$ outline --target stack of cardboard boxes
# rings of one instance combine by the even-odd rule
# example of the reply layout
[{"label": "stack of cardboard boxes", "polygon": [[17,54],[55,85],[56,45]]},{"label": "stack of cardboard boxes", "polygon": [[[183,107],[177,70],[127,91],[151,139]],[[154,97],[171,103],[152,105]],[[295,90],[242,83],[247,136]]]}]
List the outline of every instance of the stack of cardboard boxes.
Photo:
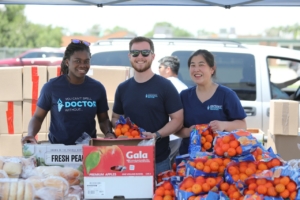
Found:
[{"label": "stack of cardboard boxes", "polygon": [[[21,140],[23,135],[27,135],[29,122],[34,112],[35,112],[37,100],[40,94],[41,89],[45,83],[51,79],[60,75],[60,66],[27,66],[23,67],[1,67],[0,70],[0,156],[22,156],[22,149]],[[129,67],[115,67],[111,66],[107,67],[91,66],[88,75],[102,83],[106,89],[109,108],[109,117],[111,117],[112,110],[115,92],[118,85],[122,82],[133,76],[133,70]],[[39,133],[37,136],[37,140],[41,141],[48,140],[48,131],[50,123],[50,111],[43,123]],[[97,121],[96,127],[98,136],[103,136]]]},{"label": "stack of cardboard boxes", "polygon": [[295,101],[287,100],[271,100],[270,105],[270,116],[268,136],[267,143],[267,147],[270,147],[285,160],[300,159],[300,148],[299,150],[300,142],[300,136],[298,136],[299,128],[299,102]]}]

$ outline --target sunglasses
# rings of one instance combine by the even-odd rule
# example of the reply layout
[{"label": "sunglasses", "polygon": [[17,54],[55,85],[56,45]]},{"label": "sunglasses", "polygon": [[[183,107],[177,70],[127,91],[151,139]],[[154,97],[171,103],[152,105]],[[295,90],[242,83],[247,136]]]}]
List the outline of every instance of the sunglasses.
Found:
[{"label": "sunglasses", "polygon": [[153,52],[150,50],[131,50],[130,53],[132,56],[133,57],[138,57],[140,53],[141,53],[143,57],[147,57]]},{"label": "sunglasses", "polygon": [[90,46],[90,43],[86,41],[77,39],[71,39],[71,42],[74,44],[85,44],[86,46]]}]

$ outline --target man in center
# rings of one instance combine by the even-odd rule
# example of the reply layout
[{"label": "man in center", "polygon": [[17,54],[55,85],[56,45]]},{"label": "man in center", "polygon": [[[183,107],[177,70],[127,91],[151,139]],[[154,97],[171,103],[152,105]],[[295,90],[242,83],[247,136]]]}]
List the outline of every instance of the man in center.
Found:
[{"label": "man in center", "polygon": [[115,96],[112,117],[112,123],[115,128],[116,122],[121,115],[128,117],[138,126],[146,130],[143,134],[147,137],[156,139],[155,171],[156,175],[160,173],[171,169],[170,159],[169,136],[183,127],[183,111],[180,98],[176,89],[170,81],[161,76],[155,74],[151,69],[151,65],[155,57],[154,50],[154,45],[151,39],[143,37],[134,37],[129,44],[129,59],[135,71],[134,76],[118,86]]}]

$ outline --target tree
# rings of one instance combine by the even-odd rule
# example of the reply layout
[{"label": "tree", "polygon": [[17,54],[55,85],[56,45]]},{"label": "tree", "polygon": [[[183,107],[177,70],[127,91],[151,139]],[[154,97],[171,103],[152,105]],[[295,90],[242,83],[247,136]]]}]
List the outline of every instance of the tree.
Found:
[{"label": "tree", "polygon": [[159,22],[154,25],[153,29],[145,34],[146,37],[153,37],[155,35],[155,31],[160,28],[164,28],[168,30],[171,30],[171,35],[174,37],[193,37],[193,34],[185,30],[178,27],[174,27],[171,23],[167,22]]},{"label": "tree", "polygon": [[63,35],[63,28],[59,27],[46,26],[42,25],[35,24],[28,22],[24,14],[25,5],[5,5],[4,9],[0,10],[0,47],[26,47],[30,48],[47,46],[52,47],[61,47],[61,39]]},{"label": "tree", "polygon": [[276,27],[272,27],[266,30],[266,35],[272,37],[278,37],[282,35],[280,34],[291,34],[293,35],[293,39],[298,39],[298,38],[300,34],[300,25],[297,23],[293,25],[282,26]]},{"label": "tree", "polygon": [[94,24],[96,25],[93,25],[91,29],[88,30],[86,34],[89,35],[96,36],[100,36],[101,32],[101,26],[98,24]]}]

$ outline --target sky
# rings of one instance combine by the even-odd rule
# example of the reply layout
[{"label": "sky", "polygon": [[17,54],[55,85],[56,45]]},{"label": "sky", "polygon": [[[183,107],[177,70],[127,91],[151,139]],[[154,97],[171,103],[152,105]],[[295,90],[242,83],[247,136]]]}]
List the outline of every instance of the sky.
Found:
[{"label": "sky", "polygon": [[134,32],[138,35],[143,35],[152,30],[153,26],[158,22],[168,22],[175,26],[186,30],[196,36],[198,30],[203,29],[210,32],[218,33],[220,28],[224,28],[228,30],[234,26],[238,35],[249,35],[261,34],[268,28],[276,26],[281,26],[292,25],[296,23],[300,24],[300,7],[236,7],[229,9],[218,7],[153,7],[155,6],[147,7],[140,6],[134,7],[127,7],[107,6],[100,8],[93,6],[51,6],[29,5],[25,7],[25,14],[28,20],[34,23],[48,25],[64,27],[71,32],[75,32],[84,33],[95,24],[100,24],[102,29],[111,29],[117,26],[123,27]]}]

